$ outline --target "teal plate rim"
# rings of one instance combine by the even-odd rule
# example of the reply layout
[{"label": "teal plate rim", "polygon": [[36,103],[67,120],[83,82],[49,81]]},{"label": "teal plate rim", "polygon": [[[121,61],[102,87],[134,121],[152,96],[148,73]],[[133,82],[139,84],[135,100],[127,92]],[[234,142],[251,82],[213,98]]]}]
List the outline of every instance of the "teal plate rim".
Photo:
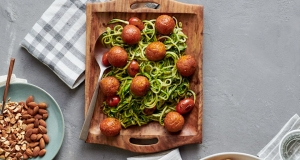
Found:
[{"label": "teal plate rim", "polygon": [[[37,102],[43,102],[47,103],[48,107],[47,109],[49,114],[49,115],[46,121],[47,125],[48,134],[50,141],[46,146],[45,148],[46,150],[46,154],[42,157],[31,158],[31,159],[40,160],[45,160],[54,159],[55,157],[58,153],[62,145],[65,133],[65,124],[63,115],[59,105],[51,95],[43,89],[35,85],[28,83],[11,83],[9,87],[8,96],[7,94],[6,102],[9,98],[11,102],[18,102],[23,101],[25,102],[28,96],[32,95],[34,97],[34,101]],[[1,85],[3,86],[0,86],[0,95],[3,96],[5,85]]]}]

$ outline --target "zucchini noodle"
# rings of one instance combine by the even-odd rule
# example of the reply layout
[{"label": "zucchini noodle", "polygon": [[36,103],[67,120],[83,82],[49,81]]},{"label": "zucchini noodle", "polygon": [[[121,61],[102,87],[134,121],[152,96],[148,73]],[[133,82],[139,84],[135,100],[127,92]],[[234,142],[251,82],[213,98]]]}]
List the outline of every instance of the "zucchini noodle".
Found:
[{"label": "zucchini noodle", "polygon": [[[133,78],[128,75],[127,70],[129,63],[124,67],[120,68],[114,67],[102,77],[112,76],[116,77],[120,82],[120,86],[117,94],[120,98],[119,104],[115,107],[109,107],[104,101],[103,106],[103,112],[109,117],[113,117],[119,119],[123,127],[126,128],[133,125],[144,125],[152,121],[156,121],[163,125],[164,118],[169,111],[174,111],[177,104],[181,99],[191,97],[196,99],[195,94],[190,88],[188,79],[182,76],[177,72],[176,63],[179,58],[183,55],[187,46],[186,43],[187,36],[182,31],[182,23],[177,21],[177,20],[174,16],[175,26],[172,33],[168,36],[162,36],[158,37],[155,28],[155,20],[143,20],[144,28],[141,32],[142,37],[138,44],[134,45],[128,45],[123,42],[121,37],[123,26],[130,22],[119,19],[112,19],[108,24],[114,24],[113,28],[108,27],[101,40],[104,46],[108,47],[117,46],[123,47],[128,52],[128,61],[135,60],[139,63],[140,70],[136,76],[141,75],[147,77],[150,83],[150,89],[144,97],[137,97],[130,92],[130,85]],[[165,46],[167,51],[164,59],[156,62],[148,60],[145,56],[145,50],[149,43],[161,40]],[[143,112],[145,108],[152,108],[156,107],[155,113],[147,115]]]}]

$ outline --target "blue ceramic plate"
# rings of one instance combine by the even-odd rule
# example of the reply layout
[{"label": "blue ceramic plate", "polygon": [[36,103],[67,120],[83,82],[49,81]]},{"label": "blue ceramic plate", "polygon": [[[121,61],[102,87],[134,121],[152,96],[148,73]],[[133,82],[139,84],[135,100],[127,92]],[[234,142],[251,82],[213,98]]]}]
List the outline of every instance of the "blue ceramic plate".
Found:
[{"label": "blue ceramic plate", "polygon": [[[25,102],[28,96],[32,95],[34,97],[34,101],[37,102],[45,102],[48,106],[47,110],[48,110],[49,115],[46,121],[47,125],[48,135],[50,140],[49,144],[46,145],[46,154],[42,157],[38,157],[33,159],[40,160],[49,160],[54,158],[58,152],[62,144],[64,136],[64,128],[65,128],[63,116],[59,106],[52,96],[49,94],[44,90],[34,85],[26,83],[11,83],[9,89],[9,93],[8,91],[7,100],[8,98],[13,102],[18,102],[23,101]],[[0,89],[0,94],[2,98],[3,96],[5,86],[1,86]]]}]

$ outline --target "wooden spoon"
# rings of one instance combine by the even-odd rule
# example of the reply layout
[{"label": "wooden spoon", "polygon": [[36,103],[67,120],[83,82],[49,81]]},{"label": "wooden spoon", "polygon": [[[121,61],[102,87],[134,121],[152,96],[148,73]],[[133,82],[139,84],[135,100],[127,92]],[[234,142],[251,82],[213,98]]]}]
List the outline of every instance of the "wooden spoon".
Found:
[{"label": "wooden spoon", "polygon": [[11,77],[14,65],[15,59],[13,58],[11,58],[10,63],[9,69],[8,71],[6,83],[4,92],[3,97],[2,106],[1,115],[3,115],[4,107],[6,102],[6,98],[8,93],[10,82]]}]

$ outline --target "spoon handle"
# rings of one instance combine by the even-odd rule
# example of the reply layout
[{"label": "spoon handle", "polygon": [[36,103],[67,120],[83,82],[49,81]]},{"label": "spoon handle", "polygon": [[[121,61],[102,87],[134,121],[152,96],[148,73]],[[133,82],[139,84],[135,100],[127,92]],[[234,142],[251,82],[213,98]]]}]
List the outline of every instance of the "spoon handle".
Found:
[{"label": "spoon handle", "polygon": [[4,108],[6,102],[6,98],[8,93],[10,82],[11,77],[14,65],[15,60],[16,59],[12,58],[11,57],[10,64],[7,77],[5,88],[4,92],[3,97],[2,107],[1,114],[3,114]]}]

